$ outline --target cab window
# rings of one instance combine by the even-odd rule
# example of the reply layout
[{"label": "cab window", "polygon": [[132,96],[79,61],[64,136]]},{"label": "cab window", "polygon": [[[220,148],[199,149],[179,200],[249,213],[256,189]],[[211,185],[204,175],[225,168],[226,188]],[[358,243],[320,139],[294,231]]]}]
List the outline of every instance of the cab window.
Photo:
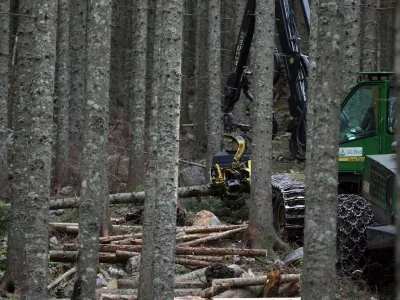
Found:
[{"label": "cab window", "polygon": [[387,123],[388,133],[391,134],[395,134],[395,130],[397,121],[395,108],[396,104],[396,100],[395,89],[392,87],[389,88],[388,97],[388,116]]},{"label": "cab window", "polygon": [[378,109],[379,89],[379,85],[373,85],[369,86],[360,86],[346,103],[342,109],[340,119],[341,119],[340,130],[340,139],[350,141],[376,135],[378,130]]}]

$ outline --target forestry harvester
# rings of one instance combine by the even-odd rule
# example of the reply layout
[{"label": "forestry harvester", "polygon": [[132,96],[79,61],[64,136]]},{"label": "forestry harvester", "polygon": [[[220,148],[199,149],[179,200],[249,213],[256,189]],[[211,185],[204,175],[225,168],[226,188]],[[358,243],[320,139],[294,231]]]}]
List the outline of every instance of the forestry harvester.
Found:
[{"label": "forestry harvester", "polygon": [[[362,191],[363,176],[369,165],[365,163],[374,159],[365,159],[369,155],[387,154],[392,153],[392,144],[394,137],[396,120],[395,111],[395,96],[391,72],[360,72],[357,81],[341,104],[340,121],[339,180],[338,187],[340,195],[340,203],[353,203],[360,210],[365,210],[368,206],[357,206],[356,195]],[[250,192],[251,172],[251,159],[248,149],[250,126],[246,124],[238,124],[234,122],[232,111],[242,91],[250,101],[253,97],[250,91],[251,73],[250,68],[246,65],[255,26],[255,0],[248,0],[233,57],[231,72],[227,80],[224,93],[224,137],[231,140],[235,146],[230,149],[225,149],[214,156],[210,173],[212,186],[220,190],[222,200],[230,207],[239,207],[244,204],[243,193]],[[289,147],[292,157],[301,160],[305,160],[307,122],[306,117],[308,62],[308,57],[302,54],[300,48],[300,40],[297,32],[290,0],[276,0],[276,24],[279,35],[281,57],[276,47],[274,58],[275,65],[274,76],[274,84],[278,83],[280,71],[280,59],[285,66],[290,93],[288,101],[290,114],[292,118],[286,129],[291,135]],[[274,224],[277,231],[301,235],[304,224],[305,200],[305,183],[294,179],[288,174],[272,175]],[[304,15],[309,31],[310,11],[308,0],[301,0]],[[273,127],[273,136],[277,131],[277,124],[274,118]],[[392,211],[387,210],[387,214],[392,216]],[[372,216],[369,225],[375,220]]]}]

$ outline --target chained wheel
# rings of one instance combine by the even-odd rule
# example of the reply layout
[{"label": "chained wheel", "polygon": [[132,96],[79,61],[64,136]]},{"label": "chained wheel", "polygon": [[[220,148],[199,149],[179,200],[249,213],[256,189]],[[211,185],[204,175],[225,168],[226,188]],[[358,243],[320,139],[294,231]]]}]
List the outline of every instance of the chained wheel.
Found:
[{"label": "chained wheel", "polygon": [[338,215],[338,246],[339,256],[338,258],[340,267],[346,271],[350,271],[355,268],[364,267],[366,264],[368,259],[367,254],[367,227],[373,224],[374,215],[369,202],[360,196],[352,194],[339,194]]}]

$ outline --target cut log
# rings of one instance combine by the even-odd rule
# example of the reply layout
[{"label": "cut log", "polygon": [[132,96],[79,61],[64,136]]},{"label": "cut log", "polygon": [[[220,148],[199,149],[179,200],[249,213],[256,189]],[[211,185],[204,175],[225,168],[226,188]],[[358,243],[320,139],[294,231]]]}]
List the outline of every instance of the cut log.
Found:
[{"label": "cut log", "polygon": [[192,246],[194,246],[211,241],[219,240],[220,239],[237,233],[241,232],[247,228],[248,227],[243,227],[239,228],[230,230],[210,236],[202,238],[187,242],[179,244],[179,247]]},{"label": "cut log", "polygon": [[105,237],[100,237],[99,242],[102,244],[111,243],[109,242],[123,240],[131,238],[138,238],[142,237],[142,233],[138,233],[134,234],[120,235]]},{"label": "cut log", "polygon": [[193,162],[181,159],[179,159],[179,163],[180,163],[196,166],[202,168],[206,168],[206,165]]},{"label": "cut log", "polygon": [[[216,286],[224,284],[228,284],[232,287],[239,288],[250,286],[260,285],[264,285],[264,284],[268,278],[268,276],[257,276],[253,277],[235,278],[214,279],[212,282],[212,286]],[[301,274],[281,274],[280,277],[280,283],[298,282],[300,280]]]},{"label": "cut log", "polygon": [[210,266],[214,263],[213,262],[209,262],[205,261],[188,259],[184,258],[175,258],[175,262],[176,264],[192,266],[201,267],[205,267]]},{"label": "cut log", "polygon": [[[187,198],[205,196],[218,196],[220,193],[220,191],[204,185],[205,186],[180,187],[178,190],[178,197],[183,198]],[[120,204],[143,204],[145,197],[145,192],[135,192],[133,193],[125,193],[113,194],[109,195],[109,205]],[[57,209],[74,208],[78,207],[79,198],[65,198],[63,199],[54,199],[50,200],[50,209],[53,210]]]},{"label": "cut log", "polygon": [[180,258],[185,258],[195,260],[199,260],[213,262],[221,262],[225,260],[225,258],[224,257],[212,256],[204,256],[186,255],[182,255],[180,256],[176,256]]},{"label": "cut log", "polygon": [[203,268],[198,270],[179,276],[175,277],[175,281],[183,281],[200,280],[205,279],[205,272],[207,268]]},{"label": "cut log", "polygon": [[178,243],[181,242],[185,242],[194,240],[210,236],[210,234],[204,233],[200,234],[189,234],[177,237],[176,240]]},{"label": "cut log", "polygon": [[247,227],[247,225],[213,225],[209,226],[199,226],[193,227],[195,226],[184,227],[178,228],[178,232],[180,230],[185,232],[186,234],[205,233],[217,232],[221,232],[234,229]]},{"label": "cut log", "polygon": [[[50,251],[49,256],[50,261],[59,262],[75,262],[76,260],[77,255],[77,251]],[[99,253],[99,262],[104,263],[109,263],[113,264],[118,263],[126,263],[126,260],[118,257],[113,253]]]},{"label": "cut log", "polygon": [[72,268],[57,278],[51,283],[47,286],[47,290],[50,290],[56,286],[62,281],[65,279],[66,279],[73,275],[76,271],[76,267],[74,267]]},{"label": "cut log", "polygon": [[[201,255],[212,256],[235,255],[251,257],[259,257],[266,256],[267,251],[262,249],[247,249],[225,248],[206,248],[198,247],[200,248],[192,247],[176,247],[176,255]],[[117,250],[131,252],[141,252],[141,245],[123,245],[101,244],[99,248],[99,252],[106,252],[115,253]],[[74,244],[64,244],[64,251],[75,251],[78,247]]]},{"label": "cut log", "polygon": [[[49,223],[50,228],[54,231],[59,232],[61,232],[71,234],[78,234],[78,223]],[[142,226],[137,226],[117,225],[112,225],[112,227],[113,231],[126,234],[129,233],[129,234],[136,233],[142,231]]]},{"label": "cut log", "polygon": [[[205,283],[200,281],[175,281],[174,284],[174,289],[193,288],[203,288],[205,287]],[[131,280],[127,279],[119,279],[118,282],[118,289],[134,289],[138,288],[139,284],[139,283],[138,279]]]}]

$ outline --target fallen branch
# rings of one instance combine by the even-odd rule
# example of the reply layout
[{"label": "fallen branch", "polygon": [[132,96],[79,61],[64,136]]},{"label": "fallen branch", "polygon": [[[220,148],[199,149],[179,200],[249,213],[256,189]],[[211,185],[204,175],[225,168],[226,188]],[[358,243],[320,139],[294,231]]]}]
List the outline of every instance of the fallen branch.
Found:
[{"label": "fallen branch", "polygon": [[214,288],[215,287],[211,287],[204,289],[197,295],[203,298],[210,298],[214,296],[216,296],[230,289],[230,286],[227,284],[221,284],[223,285],[219,285]]},{"label": "fallen branch", "polygon": [[248,227],[243,227],[239,228],[230,230],[210,236],[187,242],[179,244],[180,247],[189,246],[193,246],[201,244],[206,242],[218,240],[225,237],[238,233],[246,229]]},{"label": "fallen branch", "polygon": [[180,230],[185,232],[187,234],[203,233],[220,232],[234,229],[247,227],[247,225],[216,225],[218,226],[212,225],[214,226],[196,226],[182,227],[178,228],[178,232]]},{"label": "fallen branch", "polygon": [[[48,224],[53,231],[60,232],[71,234],[78,234],[78,223],[57,223],[53,222]],[[112,225],[112,229],[116,232],[123,232],[133,234],[131,233],[136,233],[142,231],[142,226],[137,226],[117,225]]]},{"label": "fallen branch", "polygon": [[[220,191],[204,185],[205,186],[200,186],[182,187],[178,188],[178,198],[187,198],[205,196],[218,196],[220,193]],[[145,199],[145,192],[135,192],[131,193],[125,193],[113,194],[109,195],[109,205],[120,204],[142,204]],[[79,198],[61,198],[59,199],[54,199],[50,200],[50,209],[53,210],[57,209],[74,208],[78,207]]]},{"label": "fallen branch", "polygon": [[207,268],[201,268],[203,269],[196,270],[192,272],[179,276],[175,277],[175,281],[185,281],[198,280],[205,279],[205,272]]},{"label": "fallen branch", "polygon": [[76,272],[76,267],[74,267],[72,268],[57,278],[47,286],[47,290],[50,290],[56,286],[62,281],[65,279],[69,278],[71,276]]}]

